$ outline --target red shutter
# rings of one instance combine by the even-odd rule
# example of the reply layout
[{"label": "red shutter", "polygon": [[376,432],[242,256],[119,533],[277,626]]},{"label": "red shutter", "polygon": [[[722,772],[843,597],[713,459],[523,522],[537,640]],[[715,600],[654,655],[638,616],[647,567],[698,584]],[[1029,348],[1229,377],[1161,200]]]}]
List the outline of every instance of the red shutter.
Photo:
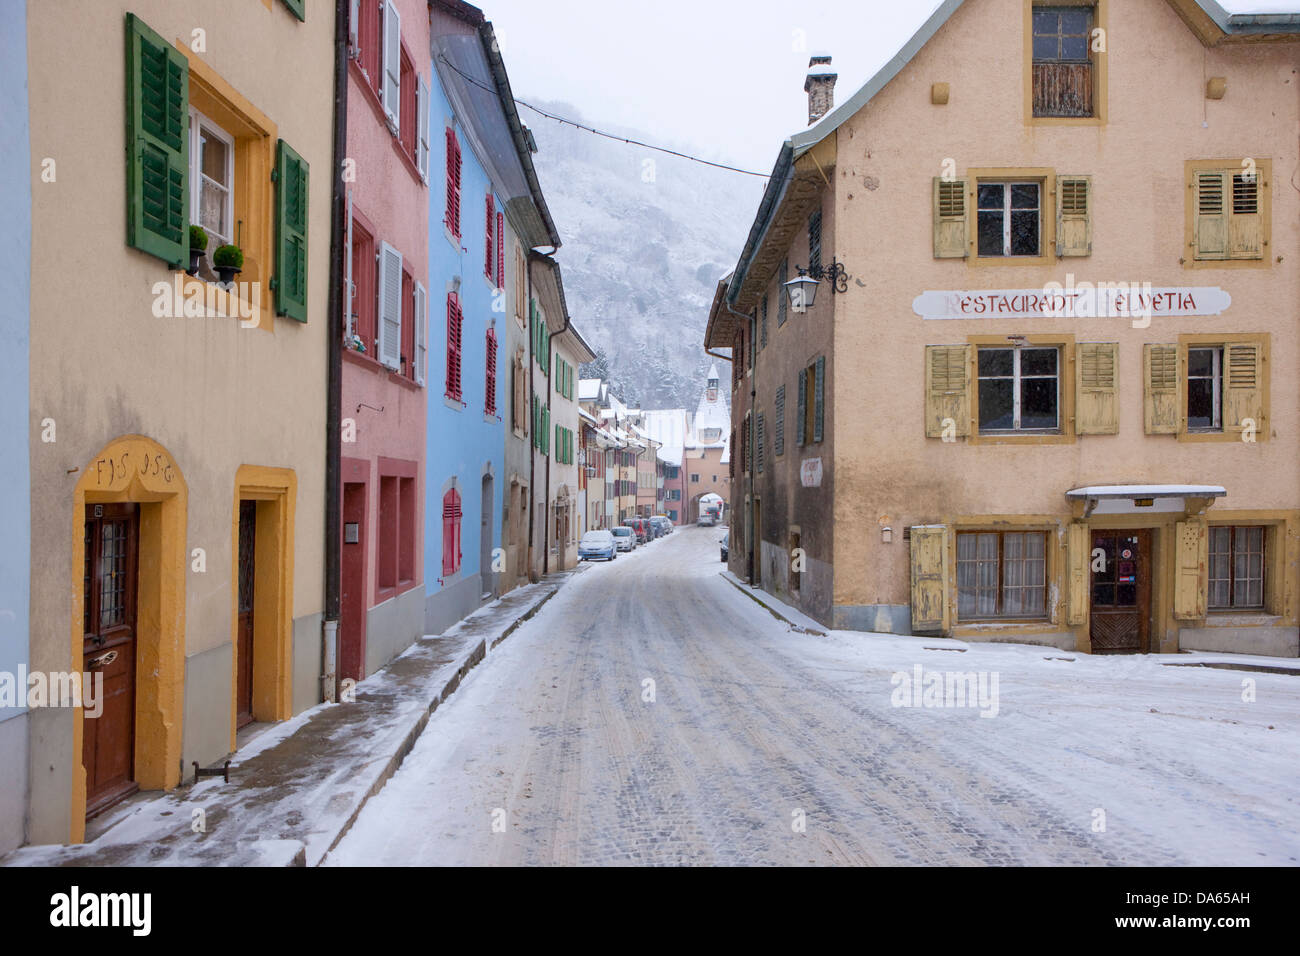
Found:
[{"label": "red shutter", "polygon": [[485,249],[485,257],[484,264],[485,274],[491,281],[493,277],[495,204],[491,192],[486,195]]},{"label": "red shutter", "polygon": [[505,259],[504,252],[504,221],[502,213],[497,213],[496,220],[497,255],[497,288],[504,290],[506,278],[504,264]]},{"label": "red shutter", "polygon": [[497,342],[495,331],[489,327],[486,334],[486,369],[485,410],[490,415],[496,415],[496,405],[497,347]]},{"label": "red shutter", "polygon": [[460,566],[460,536],[461,512],[460,497],[456,489],[452,488],[444,495],[443,504],[442,543],[442,575],[446,577],[456,573]]},{"label": "red shutter", "polygon": [[446,212],[445,223],[450,232],[457,238],[461,237],[460,222],[461,151],[454,129],[448,127],[446,131]]},{"label": "red shutter", "polygon": [[447,306],[447,356],[446,395],[456,400],[461,400],[462,394],[461,382],[462,324],[462,314],[458,297],[453,293],[448,295]]}]

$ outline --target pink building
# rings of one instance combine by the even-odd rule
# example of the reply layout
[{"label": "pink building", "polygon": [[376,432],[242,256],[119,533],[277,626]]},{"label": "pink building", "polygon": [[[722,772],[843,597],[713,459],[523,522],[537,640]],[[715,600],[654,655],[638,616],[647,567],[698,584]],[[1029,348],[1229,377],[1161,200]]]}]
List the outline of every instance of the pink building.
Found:
[{"label": "pink building", "polygon": [[423,633],[424,607],[423,529],[427,366],[429,108],[432,71],[428,0],[361,0],[352,7],[354,22],[350,24],[347,108],[347,160],[343,171],[348,207],[345,303],[349,304],[342,373],[342,586],[337,669],[340,678],[361,679],[384,665]]}]

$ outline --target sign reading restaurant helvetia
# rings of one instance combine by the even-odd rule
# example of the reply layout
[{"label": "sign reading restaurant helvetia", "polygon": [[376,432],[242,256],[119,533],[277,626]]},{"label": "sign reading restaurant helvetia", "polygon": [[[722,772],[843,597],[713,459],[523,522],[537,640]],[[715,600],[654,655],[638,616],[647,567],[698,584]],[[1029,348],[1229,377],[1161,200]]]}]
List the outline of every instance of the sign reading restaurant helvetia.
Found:
[{"label": "sign reading restaurant helvetia", "polygon": [[1125,283],[1073,283],[1072,279],[1065,285],[1050,283],[1041,289],[952,291],[925,291],[912,302],[915,313],[925,319],[951,320],[974,319],[1089,317],[1139,318],[1219,315],[1231,305],[1231,297],[1224,289],[1213,287],[1152,288],[1149,284]]}]

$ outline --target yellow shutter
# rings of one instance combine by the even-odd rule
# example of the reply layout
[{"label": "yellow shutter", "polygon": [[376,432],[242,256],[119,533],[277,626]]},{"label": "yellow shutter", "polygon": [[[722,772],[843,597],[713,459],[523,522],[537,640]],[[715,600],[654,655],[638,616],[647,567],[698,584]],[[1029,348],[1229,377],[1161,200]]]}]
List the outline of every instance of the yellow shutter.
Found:
[{"label": "yellow shutter", "polygon": [[[957,438],[969,435],[970,419],[970,346],[926,346],[926,395],[925,424],[927,437],[942,438],[948,433]],[[951,432],[945,424],[945,419],[951,419]]]},{"label": "yellow shutter", "polygon": [[1194,210],[1194,243],[1195,259],[1210,260],[1227,258],[1229,249],[1228,216],[1227,174],[1220,171],[1197,171],[1192,182]]},{"label": "yellow shutter", "polygon": [[1178,346],[1171,344],[1146,344],[1144,348],[1144,422],[1146,434],[1172,434],[1178,431],[1180,419],[1178,403]]},{"label": "yellow shutter", "polygon": [[1119,429],[1118,388],[1118,343],[1077,343],[1076,348],[1076,434],[1117,434]]},{"label": "yellow shutter", "polygon": [[942,526],[911,527],[911,628],[913,632],[947,630],[949,621],[947,591],[948,566],[946,529]]},{"label": "yellow shutter", "polygon": [[933,200],[934,258],[965,258],[968,254],[966,196],[967,182],[963,179],[946,180],[936,176],[933,180]]},{"label": "yellow shutter", "polygon": [[1246,418],[1254,422],[1257,437],[1262,439],[1264,431],[1263,347],[1258,343],[1229,343],[1224,346],[1223,391],[1223,423],[1225,430],[1241,432]]},{"label": "yellow shutter", "polygon": [[1208,538],[1205,518],[1195,517],[1175,524],[1175,571],[1173,616],[1180,620],[1197,620],[1206,616],[1207,590]]},{"label": "yellow shutter", "polygon": [[1084,176],[1062,176],[1057,178],[1057,239],[1056,254],[1060,257],[1090,255],[1092,250],[1091,189],[1091,178]]},{"label": "yellow shutter", "polygon": [[1262,257],[1261,185],[1261,173],[1257,170],[1254,174],[1236,173],[1231,176],[1231,206],[1228,221],[1228,256],[1234,259],[1257,259]]},{"label": "yellow shutter", "polygon": [[1088,525],[1080,523],[1073,523],[1068,526],[1067,555],[1069,574],[1067,602],[1067,624],[1071,626],[1087,625],[1090,602],[1090,535]]}]

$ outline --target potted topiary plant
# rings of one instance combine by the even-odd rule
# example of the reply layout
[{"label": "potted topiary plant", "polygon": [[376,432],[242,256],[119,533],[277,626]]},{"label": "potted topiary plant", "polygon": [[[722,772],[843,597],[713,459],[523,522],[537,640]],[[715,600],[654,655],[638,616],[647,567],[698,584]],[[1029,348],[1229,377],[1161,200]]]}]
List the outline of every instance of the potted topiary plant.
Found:
[{"label": "potted topiary plant", "polygon": [[208,234],[201,226],[191,225],[189,230],[190,264],[187,273],[192,276],[197,274],[200,265],[200,261],[206,250],[209,240]]},{"label": "potted topiary plant", "polygon": [[232,244],[227,244],[217,248],[213,254],[213,263],[222,284],[229,284],[242,269],[244,259],[242,251],[236,246]]}]

